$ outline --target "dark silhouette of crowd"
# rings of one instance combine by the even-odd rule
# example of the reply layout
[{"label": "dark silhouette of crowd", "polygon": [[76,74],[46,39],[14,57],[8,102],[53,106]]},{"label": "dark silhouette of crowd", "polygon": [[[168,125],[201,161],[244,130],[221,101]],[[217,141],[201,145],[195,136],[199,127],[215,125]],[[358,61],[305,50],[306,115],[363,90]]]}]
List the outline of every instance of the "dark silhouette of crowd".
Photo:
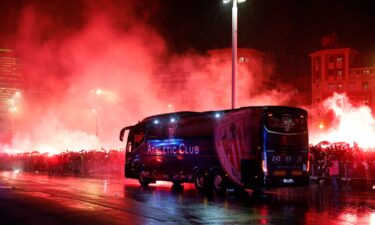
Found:
[{"label": "dark silhouette of crowd", "polygon": [[102,149],[100,150],[96,150],[66,151],[59,154],[51,155],[47,153],[39,153],[38,151],[14,154],[2,153],[0,151],[0,170],[24,171],[28,172],[47,173],[50,175],[79,175],[88,176],[90,175],[108,173],[112,174],[119,173],[117,174],[123,173],[124,163],[124,150],[111,150],[107,151]]},{"label": "dark silhouette of crowd", "polygon": [[[50,175],[73,175],[88,176],[98,174],[123,174],[125,153],[124,150],[108,150],[103,149],[97,150],[66,151],[59,154],[51,155],[47,153],[32,152],[11,154],[0,152],[0,170],[6,170],[47,173]],[[356,142],[351,147],[349,143],[341,142],[331,143],[324,141],[316,145],[311,145],[309,149],[310,159],[310,177],[312,180],[323,181],[334,177],[334,181],[341,183],[345,182],[354,185],[364,185],[371,188],[375,183],[375,150],[367,150],[361,149]],[[334,166],[339,168],[332,168]],[[333,175],[332,171],[335,171]]]},{"label": "dark silhouette of crowd", "polygon": [[334,160],[338,162],[338,172],[335,176],[339,182],[343,182],[348,183],[354,186],[362,186],[368,188],[372,188],[372,186],[375,182],[375,151],[371,150],[361,149],[356,142],[351,147],[349,143],[341,142],[330,143],[326,141],[324,141],[314,146],[310,146],[310,163],[311,167],[310,171],[311,179],[321,181],[323,181],[332,177],[331,173]]}]

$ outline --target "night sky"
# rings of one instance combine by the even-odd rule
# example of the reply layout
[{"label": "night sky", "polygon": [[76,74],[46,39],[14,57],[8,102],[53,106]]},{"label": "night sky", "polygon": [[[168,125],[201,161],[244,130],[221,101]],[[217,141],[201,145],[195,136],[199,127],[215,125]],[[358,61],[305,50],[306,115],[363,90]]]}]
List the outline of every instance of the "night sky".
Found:
[{"label": "night sky", "polygon": [[[340,47],[350,47],[364,53],[375,53],[375,2],[370,0],[286,0],[249,0],[239,5],[238,22],[238,47],[253,48],[264,52],[273,57],[276,63],[276,73],[286,80],[290,77],[294,78],[309,74],[309,54],[320,49],[321,37],[336,33]],[[159,18],[162,32],[171,45],[172,50],[183,51],[190,48],[201,50],[213,48],[223,48],[231,46],[231,4],[224,5],[221,1],[177,1],[169,0],[162,3]],[[375,58],[372,63],[375,67]]]},{"label": "night sky", "polygon": [[[275,60],[276,68],[275,74],[286,81],[309,74],[309,53],[319,50],[321,37],[336,32],[341,47],[350,47],[365,53],[375,53],[375,2],[371,0],[272,0],[248,0],[239,5],[238,40],[238,47],[251,48],[264,52]],[[138,15],[140,21],[146,22],[156,29],[166,41],[168,49],[171,53],[183,53],[189,50],[201,52],[210,49],[231,47],[231,4],[224,5],[221,0],[161,0],[160,2],[148,0],[140,3],[131,3],[134,7],[132,13]],[[64,28],[54,31],[60,34],[68,33],[79,29],[86,19],[87,1],[56,0],[46,4],[46,1],[38,0],[5,0],[0,2],[1,13],[0,20],[0,42],[4,47],[11,46],[9,39],[13,40],[17,32],[18,19],[21,11],[24,7],[31,3],[39,5],[43,10],[53,14]],[[136,1],[121,1],[117,0],[107,1],[96,0],[98,5],[111,1],[114,8],[128,7],[128,3]],[[129,13],[126,8],[123,13]]]}]

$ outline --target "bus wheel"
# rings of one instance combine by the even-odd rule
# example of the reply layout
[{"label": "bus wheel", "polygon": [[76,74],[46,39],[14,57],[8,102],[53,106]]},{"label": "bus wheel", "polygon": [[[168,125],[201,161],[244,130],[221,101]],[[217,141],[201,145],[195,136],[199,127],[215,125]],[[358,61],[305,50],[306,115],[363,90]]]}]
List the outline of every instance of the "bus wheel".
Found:
[{"label": "bus wheel", "polygon": [[142,166],[139,170],[138,174],[138,178],[139,182],[142,186],[147,186],[150,182],[147,176],[147,173],[143,167]]},{"label": "bus wheel", "polygon": [[223,175],[220,172],[216,171],[213,174],[213,179],[212,183],[213,191],[219,194],[224,194],[226,192],[226,188],[225,179]]},{"label": "bus wheel", "polygon": [[201,192],[206,191],[207,187],[207,179],[204,174],[201,170],[198,170],[195,174],[194,179],[194,183],[197,190]]}]

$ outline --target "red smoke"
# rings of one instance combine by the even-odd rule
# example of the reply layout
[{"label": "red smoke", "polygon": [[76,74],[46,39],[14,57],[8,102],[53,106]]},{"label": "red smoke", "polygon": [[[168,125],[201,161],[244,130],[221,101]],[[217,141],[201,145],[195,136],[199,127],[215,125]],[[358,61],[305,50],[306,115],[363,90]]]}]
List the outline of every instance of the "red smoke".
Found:
[{"label": "red smoke", "polygon": [[[47,4],[36,1],[23,8],[19,22],[17,38],[15,42],[16,49],[22,59],[23,75],[25,88],[15,123],[15,134],[11,148],[20,151],[30,151],[34,150],[56,152],[71,150],[110,148],[118,148],[124,145],[118,141],[118,133],[123,126],[134,124],[146,116],[178,110],[208,110],[230,108],[230,62],[219,66],[209,62],[206,56],[191,53],[183,55],[167,55],[166,44],[161,37],[147,22],[151,14],[158,9],[157,5],[144,7],[145,3],[109,1],[95,1],[75,2],[70,8],[61,1]],[[291,95],[272,90],[262,91],[261,86],[249,71],[239,71],[243,78],[239,80],[238,106],[275,104],[286,102]],[[186,72],[190,74],[173,92],[167,93],[162,88],[164,81],[160,77],[165,71],[172,73]],[[97,89],[103,90],[100,95],[95,94]]]},{"label": "red smoke", "polygon": [[375,120],[369,107],[365,105],[357,106],[353,106],[346,95],[334,93],[334,95],[324,101],[320,110],[320,115],[312,119],[314,120],[310,127],[310,143],[317,144],[322,141],[337,142],[346,142],[352,145],[356,142],[360,147],[369,148],[375,148],[375,141],[373,137],[375,136]]}]

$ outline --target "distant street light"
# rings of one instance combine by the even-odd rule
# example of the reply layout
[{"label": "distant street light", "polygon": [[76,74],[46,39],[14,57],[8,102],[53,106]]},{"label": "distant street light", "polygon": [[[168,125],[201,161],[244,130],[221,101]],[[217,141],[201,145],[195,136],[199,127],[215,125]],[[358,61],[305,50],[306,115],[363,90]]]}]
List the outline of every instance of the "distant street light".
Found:
[{"label": "distant street light", "polygon": [[245,0],[223,0],[223,4],[230,3],[228,2],[233,1],[232,14],[232,100],[231,105],[233,110],[236,106],[236,86],[237,66],[237,18],[238,12],[237,3],[241,3],[247,1]]},{"label": "distant street light", "polygon": [[174,105],[170,104],[167,105],[168,109],[168,112],[173,112],[174,110]]}]

